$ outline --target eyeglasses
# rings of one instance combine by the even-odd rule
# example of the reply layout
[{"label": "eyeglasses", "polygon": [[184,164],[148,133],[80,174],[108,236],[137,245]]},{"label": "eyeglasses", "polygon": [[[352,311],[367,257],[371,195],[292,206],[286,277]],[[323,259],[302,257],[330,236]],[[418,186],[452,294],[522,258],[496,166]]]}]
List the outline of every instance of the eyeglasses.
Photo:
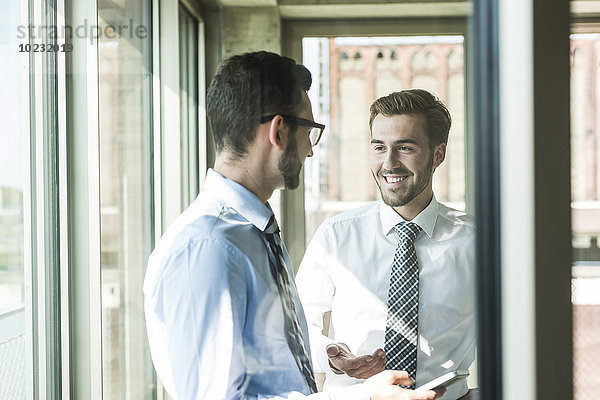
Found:
[{"label": "eyeglasses", "polygon": [[291,122],[301,126],[307,126],[312,128],[309,134],[309,139],[312,146],[316,146],[318,143],[325,128],[324,124],[317,123],[313,121],[295,116],[286,114],[274,114],[260,117],[260,124],[265,123],[273,119],[277,115],[279,115],[286,119],[290,120]]}]

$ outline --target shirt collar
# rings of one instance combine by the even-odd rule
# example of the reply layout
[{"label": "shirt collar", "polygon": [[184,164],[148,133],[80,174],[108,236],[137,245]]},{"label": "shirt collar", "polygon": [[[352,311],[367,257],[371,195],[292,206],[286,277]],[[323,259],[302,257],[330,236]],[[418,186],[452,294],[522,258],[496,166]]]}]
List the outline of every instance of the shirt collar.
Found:
[{"label": "shirt collar", "polygon": [[[415,223],[431,238],[433,234],[439,211],[439,204],[433,194],[431,203],[411,221]],[[394,226],[401,222],[405,221],[393,208],[382,201],[380,201],[380,218],[383,231],[386,236],[393,230]]]},{"label": "shirt collar", "polygon": [[211,168],[207,172],[206,178],[202,190],[209,192],[235,210],[243,217],[262,231],[266,228],[273,212],[268,202],[265,204],[246,188],[240,184],[230,179],[226,178],[218,172]]}]

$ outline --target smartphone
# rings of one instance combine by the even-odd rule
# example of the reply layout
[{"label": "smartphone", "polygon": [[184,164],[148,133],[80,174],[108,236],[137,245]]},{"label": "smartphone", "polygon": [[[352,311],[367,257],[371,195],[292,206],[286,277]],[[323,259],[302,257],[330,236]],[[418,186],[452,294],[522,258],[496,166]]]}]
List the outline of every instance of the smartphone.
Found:
[{"label": "smartphone", "polygon": [[414,390],[423,391],[430,390],[434,390],[448,387],[453,383],[460,379],[465,379],[469,374],[469,370],[453,370],[418,387]]}]

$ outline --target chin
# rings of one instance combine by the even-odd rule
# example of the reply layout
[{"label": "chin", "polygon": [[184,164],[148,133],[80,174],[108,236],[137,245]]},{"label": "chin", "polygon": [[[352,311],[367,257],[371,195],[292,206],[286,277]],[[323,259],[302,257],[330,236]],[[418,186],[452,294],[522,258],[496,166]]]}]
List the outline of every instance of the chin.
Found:
[{"label": "chin", "polygon": [[298,162],[297,164],[290,168],[289,167],[288,173],[283,173],[284,181],[284,185],[285,189],[292,190],[297,189],[300,184],[300,175],[302,168],[302,163]]},{"label": "chin", "polygon": [[412,199],[407,200],[407,196],[391,192],[385,192],[382,190],[380,190],[381,197],[385,204],[392,207],[398,207],[403,206],[410,202]]},{"label": "chin", "polygon": [[399,207],[403,206],[407,204],[403,199],[391,199],[387,197],[382,196],[382,198],[385,204],[391,207]]},{"label": "chin", "polygon": [[294,190],[298,188],[300,184],[300,179],[299,174],[294,174],[296,175],[284,176],[284,189],[287,190]]}]

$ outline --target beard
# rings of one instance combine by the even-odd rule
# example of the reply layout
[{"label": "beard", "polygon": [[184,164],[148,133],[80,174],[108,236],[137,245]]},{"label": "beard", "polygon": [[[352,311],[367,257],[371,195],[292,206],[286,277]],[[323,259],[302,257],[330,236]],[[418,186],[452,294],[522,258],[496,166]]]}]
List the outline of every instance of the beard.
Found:
[{"label": "beard", "polygon": [[381,180],[384,174],[390,174],[409,175],[407,179],[417,177],[415,181],[409,184],[407,183],[404,188],[392,189],[382,189],[380,182],[372,171],[372,173],[378,187],[384,203],[392,207],[398,207],[403,206],[409,203],[419,195],[427,187],[433,171],[433,153],[429,160],[425,163],[423,167],[418,169],[415,174],[404,168],[399,168],[392,170],[381,170],[376,174]]},{"label": "beard", "polygon": [[302,162],[298,154],[298,144],[295,135],[290,135],[290,139],[282,157],[279,162],[278,167],[279,170],[283,176],[284,180],[284,189],[297,189],[300,183],[300,172],[302,168]]}]

